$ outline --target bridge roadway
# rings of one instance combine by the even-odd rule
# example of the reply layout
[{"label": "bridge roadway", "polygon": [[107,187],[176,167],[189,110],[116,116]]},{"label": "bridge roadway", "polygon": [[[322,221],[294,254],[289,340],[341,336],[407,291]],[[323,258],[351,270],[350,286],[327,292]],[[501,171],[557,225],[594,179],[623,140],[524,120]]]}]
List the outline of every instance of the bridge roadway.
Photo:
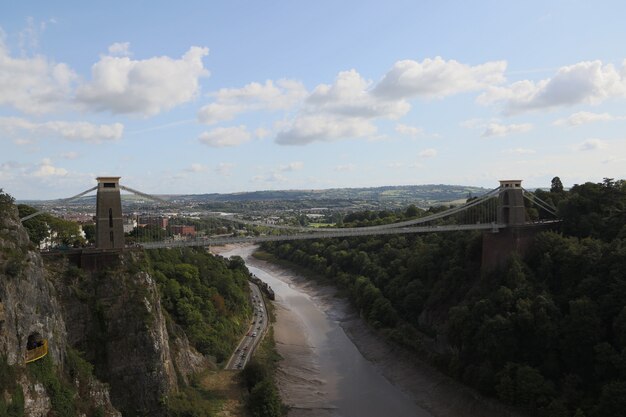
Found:
[{"label": "bridge roadway", "polygon": [[491,231],[496,232],[500,229],[508,227],[506,225],[493,223],[478,223],[480,224],[458,225],[449,225],[393,228],[372,230],[371,228],[350,228],[343,232],[335,231],[341,229],[333,229],[333,231],[326,232],[321,231],[314,233],[307,233],[284,235],[276,235],[217,238],[207,238],[184,241],[170,241],[148,242],[142,243],[139,245],[146,249],[199,246],[222,245],[237,243],[258,243],[276,241],[303,240],[314,239],[380,235],[401,234],[424,233],[477,230]]}]

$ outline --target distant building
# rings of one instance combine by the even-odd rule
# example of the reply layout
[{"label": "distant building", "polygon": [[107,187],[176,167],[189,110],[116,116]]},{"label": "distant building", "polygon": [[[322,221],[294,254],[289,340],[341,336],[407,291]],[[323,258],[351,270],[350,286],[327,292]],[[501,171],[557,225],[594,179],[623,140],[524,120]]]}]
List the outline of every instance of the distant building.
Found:
[{"label": "distant building", "polygon": [[159,226],[161,229],[166,229],[168,225],[169,220],[167,217],[157,216],[138,216],[137,222],[139,227],[145,227],[149,225]]},{"label": "distant building", "polygon": [[195,226],[191,225],[192,226],[184,225],[171,225],[170,228],[172,235],[186,236],[193,237],[196,235]]},{"label": "distant building", "polygon": [[123,227],[124,233],[129,233],[133,231],[137,226],[138,225],[137,220],[132,217],[125,217],[124,220]]}]

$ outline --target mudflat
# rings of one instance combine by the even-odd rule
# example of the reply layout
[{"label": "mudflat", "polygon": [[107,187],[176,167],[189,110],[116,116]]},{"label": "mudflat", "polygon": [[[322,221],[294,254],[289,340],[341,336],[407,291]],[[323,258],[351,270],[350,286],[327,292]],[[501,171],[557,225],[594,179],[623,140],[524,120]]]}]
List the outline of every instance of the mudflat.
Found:
[{"label": "mudflat", "polygon": [[386,415],[390,416],[481,417],[520,417],[523,416],[496,401],[485,398],[416,358],[414,354],[387,342],[363,321],[345,299],[338,298],[336,288],[308,280],[280,266],[251,257],[256,247],[248,244],[214,249],[216,253],[226,256],[238,255],[243,258],[251,271],[271,285],[277,295],[274,332],[277,349],[283,358],[279,364],[278,383],[283,401],[290,406],[289,417],[336,416],[357,416],[361,417]]}]

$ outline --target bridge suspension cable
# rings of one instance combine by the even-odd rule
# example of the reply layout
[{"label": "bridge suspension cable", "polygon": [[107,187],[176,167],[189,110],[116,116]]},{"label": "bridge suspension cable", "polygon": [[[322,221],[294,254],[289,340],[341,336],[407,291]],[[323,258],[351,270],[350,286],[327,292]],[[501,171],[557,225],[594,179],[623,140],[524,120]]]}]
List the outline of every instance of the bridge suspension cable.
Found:
[{"label": "bridge suspension cable", "polygon": [[[547,212],[552,215],[556,217],[558,217],[558,216],[556,212],[557,208],[552,205],[546,202],[540,198],[534,193],[528,191],[524,189],[524,198],[534,203]],[[532,195],[532,198],[528,196],[528,194]]]},{"label": "bridge suspension cable", "polygon": [[120,188],[121,189],[132,193],[155,201],[168,204],[173,204],[167,200],[145,193],[142,192],[120,184],[119,186]]},{"label": "bridge suspension cable", "polygon": [[500,190],[500,186],[471,201],[462,205],[445,210],[445,211],[416,219],[382,225],[347,228],[317,228],[298,226],[291,226],[275,225],[262,222],[235,218],[228,216],[224,216],[208,214],[206,217],[242,224],[265,227],[273,229],[313,233],[318,234],[333,232],[368,231],[383,230],[392,229],[420,224],[426,223],[444,218],[456,214],[483,203],[496,196]]},{"label": "bridge suspension cable", "polygon": [[[68,203],[81,197],[97,189],[97,186],[95,186],[74,196],[67,198],[64,199],[52,200],[60,204]],[[39,215],[47,212],[47,210],[43,209],[45,210],[40,210],[36,212],[26,216],[20,219],[21,222],[23,222]]]}]

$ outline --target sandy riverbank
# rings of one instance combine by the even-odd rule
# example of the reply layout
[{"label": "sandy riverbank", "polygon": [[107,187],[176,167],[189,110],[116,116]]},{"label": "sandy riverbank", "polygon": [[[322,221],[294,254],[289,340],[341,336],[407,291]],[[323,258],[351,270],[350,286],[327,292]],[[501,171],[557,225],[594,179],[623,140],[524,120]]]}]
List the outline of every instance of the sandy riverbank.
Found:
[{"label": "sandy riverbank", "polygon": [[[364,357],[373,363],[381,374],[394,385],[409,395],[414,402],[437,417],[516,417],[520,416],[495,401],[484,398],[475,392],[444,375],[427,364],[415,359],[414,355],[386,342],[359,317],[345,299],[337,298],[335,288],[311,282],[281,267],[252,257],[253,247],[239,247],[240,255],[245,259],[247,264],[265,270],[290,281],[289,285],[293,285],[314,299],[334,321],[338,322],[348,336]],[[293,405],[297,404],[299,409],[289,415],[296,417],[332,415],[332,410],[324,411],[324,398],[326,393],[321,390],[325,384],[313,362],[307,362],[306,357],[312,357],[311,348],[307,340],[306,329],[302,325],[296,314],[278,305],[276,310],[277,320],[274,326],[277,349],[284,359],[280,362],[279,377],[279,386],[285,402]],[[236,247],[217,248],[216,253],[223,253],[231,251]],[[318,386],[320,390],[311,390],[312,384]]]}]

